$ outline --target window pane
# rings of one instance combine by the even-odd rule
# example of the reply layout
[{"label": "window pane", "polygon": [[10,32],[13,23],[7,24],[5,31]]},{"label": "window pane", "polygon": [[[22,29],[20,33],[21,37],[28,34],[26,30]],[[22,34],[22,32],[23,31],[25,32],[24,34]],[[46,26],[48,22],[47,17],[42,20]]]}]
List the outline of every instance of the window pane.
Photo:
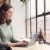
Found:
[{"label": "window pane", "polygon": [[37,30],[39,33],[40,29],[41,27],[41,29],[44,34],[44,17],[38,17],[37,20]]},{"label": "window pane", "polygon": [[31,17],[29,16],[34,17],[35,17],[35,0],[29,0],[27,3],[27,19]]},{"label": "window pane", "polygon": [[38,15],[43,13],[44,11],[44,0],[37,0],[38,4]]},{"label": "window pane", "polygon": [[27,20],[27,37],[30,38],[30,20]]},{"label": "window pane", "polygon": [[27,2],[27,19],[30,18],[30,12],[31,14],[30,9],[30,0]]},{"label": "window pane", "polygon": [[35,17],[35,0],[31,0],[31,17]]},{"label": "window pane", "polygon": [[36,18],[32,19],[31,20],[31,24],[32,30],[32,34],[36,33]]},{"label": "window pane", "polygon": [[46,0],[46,12],[50,11],[50,0]]},{"label": "window pane", "polygon": [[46,41],[49,42],[50,42],[50,15],[47,15],[46,18]]}]

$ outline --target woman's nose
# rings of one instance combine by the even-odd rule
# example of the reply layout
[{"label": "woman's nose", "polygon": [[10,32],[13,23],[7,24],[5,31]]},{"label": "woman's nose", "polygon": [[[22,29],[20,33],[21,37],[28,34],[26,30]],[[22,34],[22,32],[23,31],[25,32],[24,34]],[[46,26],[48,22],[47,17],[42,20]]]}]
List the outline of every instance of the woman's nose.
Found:
[{"label": "woman's nose", "polygon": [[9,16],[12,17],[12,14]]}]

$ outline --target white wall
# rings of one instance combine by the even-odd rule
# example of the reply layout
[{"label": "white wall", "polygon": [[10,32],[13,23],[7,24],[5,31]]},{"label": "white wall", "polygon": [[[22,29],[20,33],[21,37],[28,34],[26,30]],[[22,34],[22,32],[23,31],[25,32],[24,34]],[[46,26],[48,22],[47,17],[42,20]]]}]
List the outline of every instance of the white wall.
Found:
[{"label": "white wall", "polygon": [[12,23],[14,36],[16,39],[23,38],[25,37],[25,4],[24,6],[22,2],[19,1],[21,0],[11,0],[11,5],[14,7],[14,11],[12,19]]}]

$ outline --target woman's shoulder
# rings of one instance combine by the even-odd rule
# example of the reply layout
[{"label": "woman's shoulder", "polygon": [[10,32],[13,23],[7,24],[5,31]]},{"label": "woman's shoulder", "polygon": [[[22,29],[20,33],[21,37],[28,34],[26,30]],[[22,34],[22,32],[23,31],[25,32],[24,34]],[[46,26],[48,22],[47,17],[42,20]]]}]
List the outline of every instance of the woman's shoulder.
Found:
[{"label": "woman's shoulder", "polygon": [[5,22],[4,24],[0,24],[0,29],[5,29],[7,26]]}]

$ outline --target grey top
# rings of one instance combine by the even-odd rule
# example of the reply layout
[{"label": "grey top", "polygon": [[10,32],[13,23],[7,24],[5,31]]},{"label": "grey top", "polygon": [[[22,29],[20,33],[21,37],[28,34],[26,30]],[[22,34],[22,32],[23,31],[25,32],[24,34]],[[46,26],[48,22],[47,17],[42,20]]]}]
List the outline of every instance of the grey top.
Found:
[{"label": "grey top", "polygon": [[4,24],[0,25],[0,47],[7,47],[8,46],[8,42],[12,42],[13,43],[18,41],[14,39],[11,27],[11,25],[7,25],[5,22]]}]

